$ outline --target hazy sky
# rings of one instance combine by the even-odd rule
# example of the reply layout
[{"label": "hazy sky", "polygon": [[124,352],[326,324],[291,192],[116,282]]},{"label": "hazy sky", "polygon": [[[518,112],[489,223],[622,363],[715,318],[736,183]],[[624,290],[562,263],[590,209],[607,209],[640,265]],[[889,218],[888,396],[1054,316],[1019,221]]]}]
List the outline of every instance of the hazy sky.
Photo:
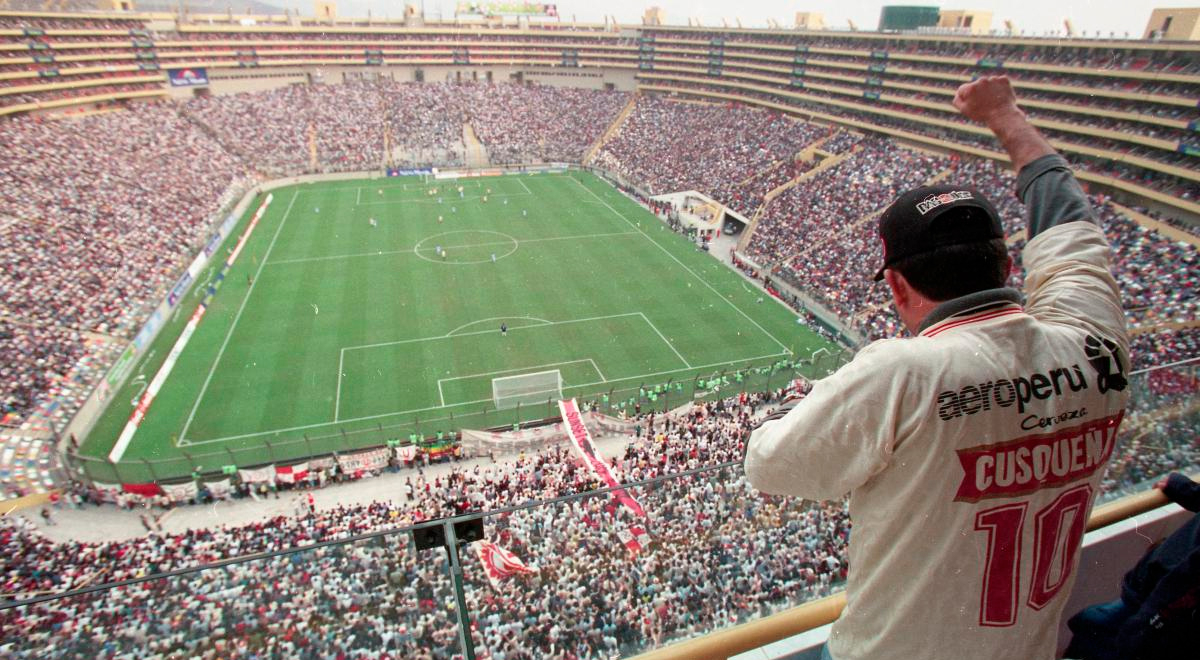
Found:
[{"label": "hazy sky", "polygon": [[[621,23],[638,23],[646,7],[656,5],[665,9],[668,24],[686,24],[688,17],[698,18],[705,25],[720,25],[723,18],[732,26],[738,17],[746,27],[766,27],[768,17],[790,27],[797,11],[823,12],[827,26],[845,28],[849,18],[861,29],[876,29],[881,7],[885,4],[937,6],[946,9],[979,9],[993,11],[993,27],[1002,28],[1006,19],[1014,22],[1017,28],[1036,33],[1062,28],[1064,18],[1070,18],[1076,30],[1112,32],[1122,35],[1127,31],[1136,36],[1142,34],[1153,7],[1200,7],[1200,0],[986,0],[939,1],[899,0],[889,2],[850,0],[804,0],[797,2],[770,0],[561,0],[556,2],[560,15],[567,21],[573,14],[579,21],[602,22],[604,14],[615,16]],[[364,16],[369,8],[376,16],[400,16],[406,0],[338,0],[339,14]],[[426,15],[452,17],[457,3],[453,0],[424,0]],[[302,13],[312,14],[312,3],[308,0],[294,0],[280,3],[300,7]]]}]

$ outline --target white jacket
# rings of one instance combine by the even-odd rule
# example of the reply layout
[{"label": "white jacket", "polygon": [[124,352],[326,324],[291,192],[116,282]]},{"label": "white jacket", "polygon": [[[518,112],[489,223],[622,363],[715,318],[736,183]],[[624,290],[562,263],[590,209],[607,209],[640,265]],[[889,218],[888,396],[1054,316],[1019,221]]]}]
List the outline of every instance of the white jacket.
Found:
[{"label": "white jacket", "polygon": [[1079,212],[1091,210],[1063,161],[1056,156],[1040,159],[1021,172],[1021,189],[1034,212],[1029,227],[1043,230],[1025,248],[1027,303],[1022,307],[1014,290],[980,292],[939,306],[915,338],[875,341],[838,372],[816,383],[811,394],[782,417],[754,431],[744,464],[750,482],[761,491],[821,500],[850,494],[851,534],[847,607],[833,628],[828,646],[834,660],[865,658],[992,658],[1049,659],[1054,656],[1059,619],[1073,583],[1080,542],[1128,397],[1125,381],[1128,345],[1117,287],[1108,270],[1110,251],[1103,232]]}]

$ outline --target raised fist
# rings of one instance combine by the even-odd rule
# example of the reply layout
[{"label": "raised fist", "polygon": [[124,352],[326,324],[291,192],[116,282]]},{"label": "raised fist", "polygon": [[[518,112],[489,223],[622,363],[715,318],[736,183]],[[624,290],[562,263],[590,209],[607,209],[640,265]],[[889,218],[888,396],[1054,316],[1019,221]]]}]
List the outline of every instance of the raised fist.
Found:
[{"label": "raised fist", "polygon": [[1008,76],[987,76],[962,85],[958,89],[952,103],[967,118],[989,126],[998,119],[1013,115],[1024,116],[1018,107],[1015,95]]}]

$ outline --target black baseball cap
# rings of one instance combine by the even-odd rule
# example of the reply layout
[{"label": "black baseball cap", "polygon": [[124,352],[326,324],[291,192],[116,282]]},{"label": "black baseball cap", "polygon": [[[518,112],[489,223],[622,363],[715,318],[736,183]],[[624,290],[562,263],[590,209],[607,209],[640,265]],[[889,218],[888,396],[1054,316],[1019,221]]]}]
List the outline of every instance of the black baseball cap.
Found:
[{"label": "black baseball cap", "polygon": [[981,242],[1004,237],[1004,231],[998,214],[990,202],[975,189],[956,185],[937,185],[918,188],[902,194],[880,216],[879,233],[883,243],[884,263],[874,277],[875,282],[883,279],[883,271],[904,259],[942,246]]}]

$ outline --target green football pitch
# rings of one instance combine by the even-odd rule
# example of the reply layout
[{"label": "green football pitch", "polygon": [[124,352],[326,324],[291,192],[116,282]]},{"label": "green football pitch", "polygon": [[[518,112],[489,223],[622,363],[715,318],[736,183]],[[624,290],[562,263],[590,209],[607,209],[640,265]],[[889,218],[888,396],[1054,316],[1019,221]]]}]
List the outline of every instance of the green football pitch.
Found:
[{"label": "green football pitch", "polygon": [[[84,442],[80,452],[92,478],[125,482],[176,477],[229,464],[244,466],[383,444],[387,439],[465,428],[486,428],[555,414],[547,403],[497,410],[493,404],[492,379],[550,370],[561,372],[565,397],[636,399],[642,386],[677,384],[655,404],[677,406],[692,397],[695,378],[764,372],[760,367],[833,347],[795,321],[795,315],[746,284],[741,277],[675,233],[639,205],[589,173],[510,176],[425,183],[415,178],[328,182],[279,189],[116,466],[105,463],[138,397],[164,360],[215,270],[205,273]],[[246,227],[246,217],[227,245]]]}]

